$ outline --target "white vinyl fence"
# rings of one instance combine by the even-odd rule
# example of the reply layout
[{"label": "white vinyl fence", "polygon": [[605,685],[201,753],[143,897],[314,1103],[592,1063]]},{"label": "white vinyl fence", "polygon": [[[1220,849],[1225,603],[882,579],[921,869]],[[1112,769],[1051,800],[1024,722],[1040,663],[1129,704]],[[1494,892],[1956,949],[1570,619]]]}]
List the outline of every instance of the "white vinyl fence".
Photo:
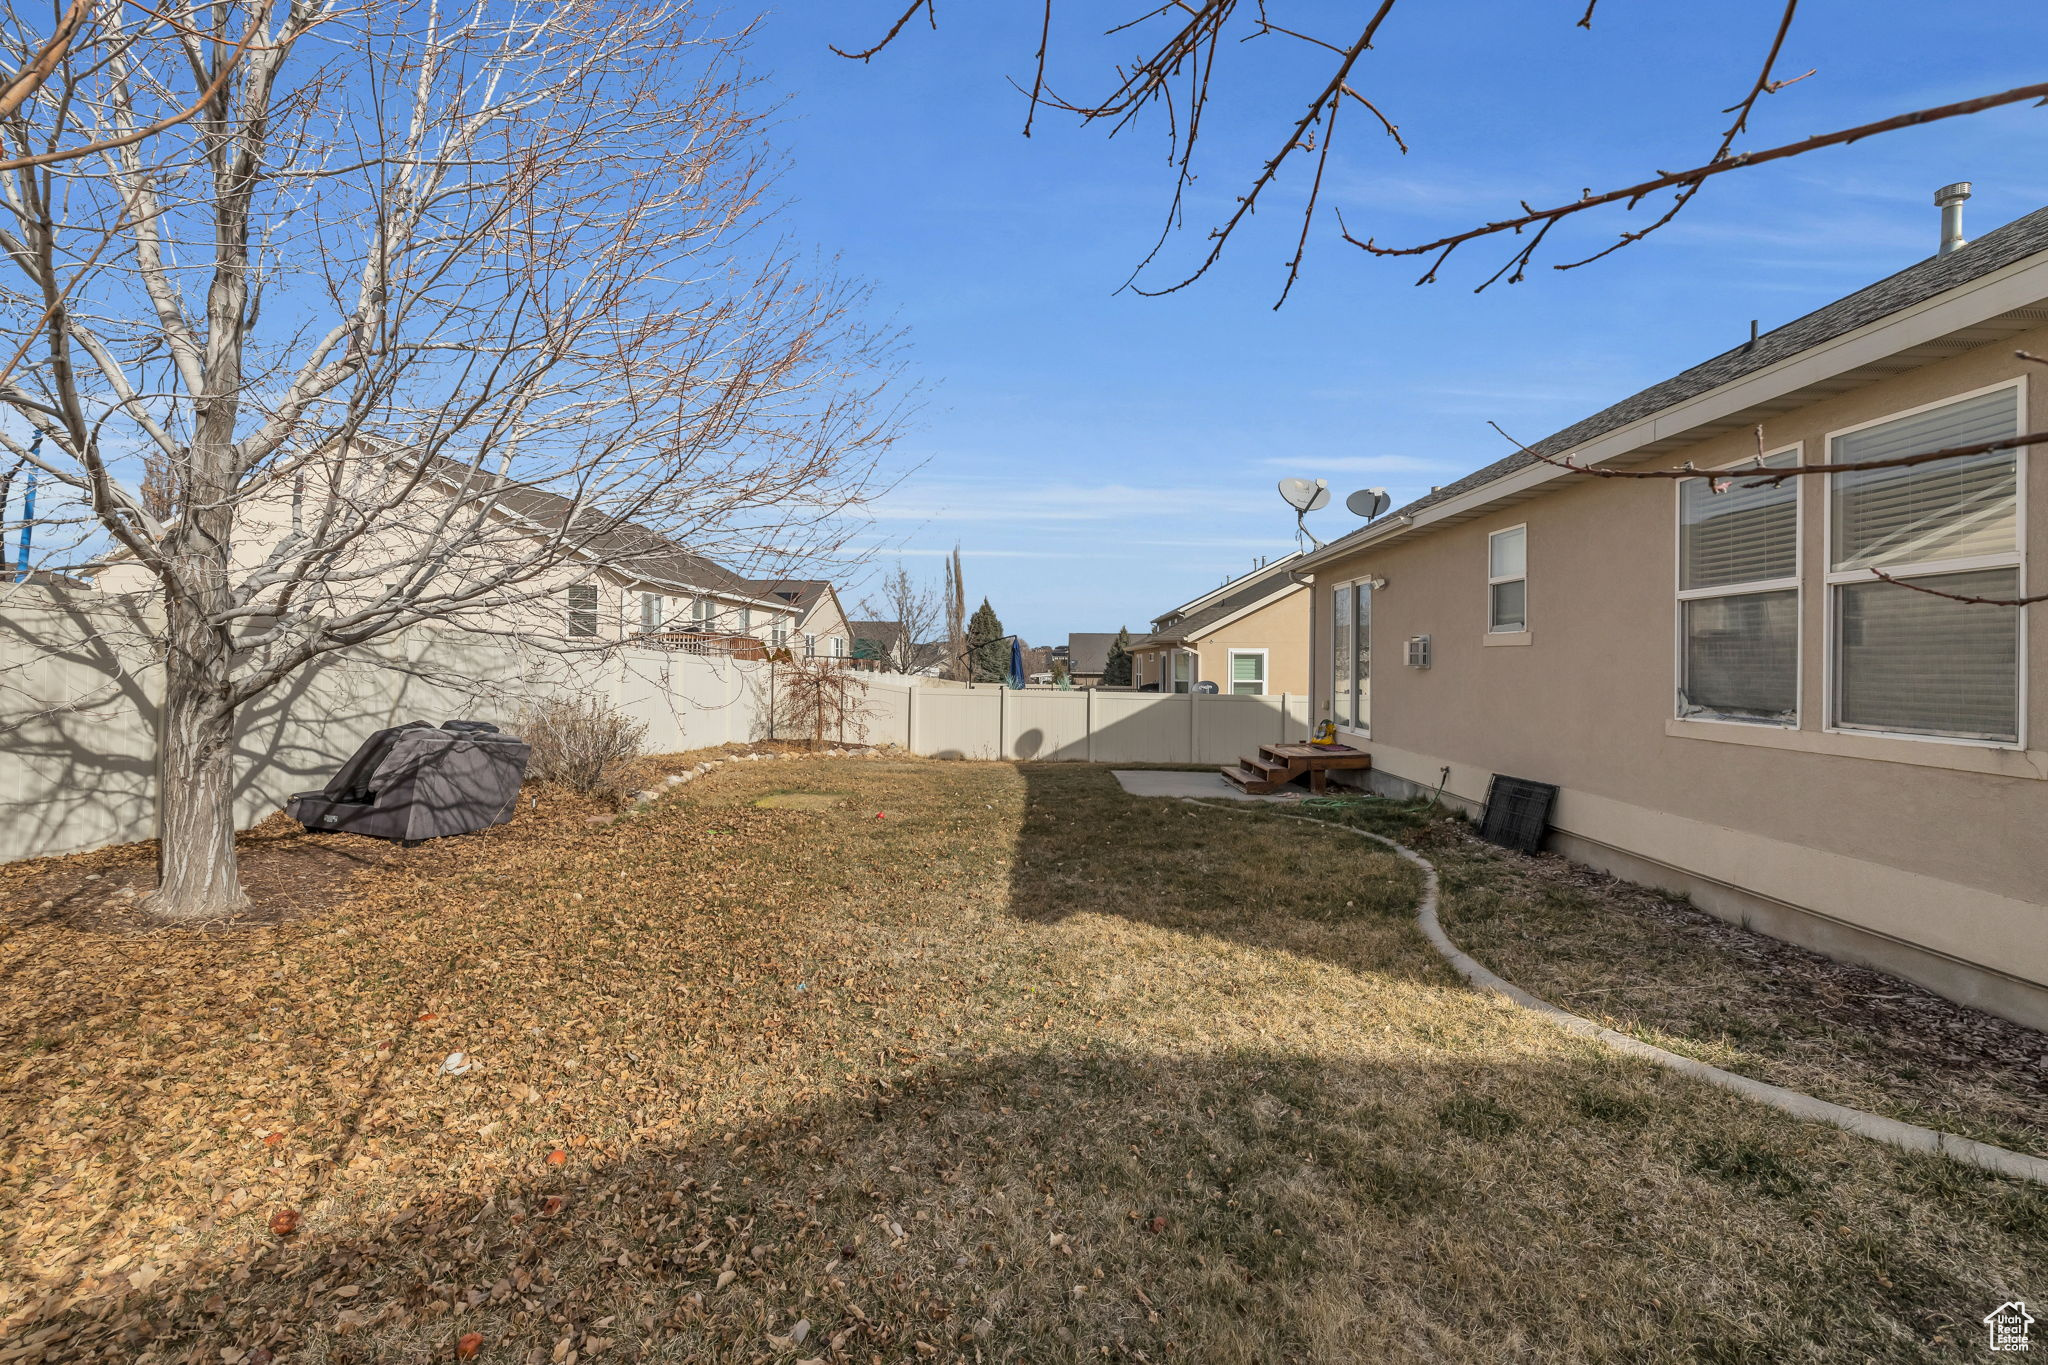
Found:
[{"label": "white vinyl fence", "polygon": [[1255,752],[1260,745],[1308,738],[1310,700],[1304,695],[1251,696],[1090,691],[1012,690],[999,686],[921,686],[913,679],[880,674],[870,682],[864,737],[868,743],[893,743],[920,755],[976,759],[1059,760],[1117,763],[1223,764]]},{"label": "white vinyl fence", "polygon": [[[318,788],[372,731],[401,721],[467,718],[506,723],[523,697],[560,692],[597,693],[648,726],[647,746],[658,753],[766,738],[768,731],[767,665],[663,651],[627,650],[572,664],[488,638],[422,629],[388,648],[330,657],[244,708],[237,734],[237,819],[246,826],[274,811],[294,792]],[[0,608],[0,862],[153,838],[158,681],[154,667],[134,668],[114,641],[133,640],[137,623],[109,605],[25,602],[19,597]]]},{"label": "white vinyl fence", "polygon": [[[507,722],[524,697],[571,692],[600,695],[648,726],[649,751],[671,752],[771,737],[774,677],[768,664],[632,648],[574,664],[492,638],[422,629],[385,648],[330,657],[244,708],[237,734],[237,819],[246,826],[279,809],[290,794],[319,787],[372,731],[401,721],[464,718]],[[143,632],[123,608],[83,598],[26,600],[22,593],[0,607],[0,863],[154,837],[158,677],[153,666],[136,666],[127,644]],[[879,674],[868,679],[866,717],[837,738],[953,758],[1223,764],[1273,741],[1305,738],[1309,719],[1306,697],[1022,691],[993,686],[923,685],[915,679]]]}]

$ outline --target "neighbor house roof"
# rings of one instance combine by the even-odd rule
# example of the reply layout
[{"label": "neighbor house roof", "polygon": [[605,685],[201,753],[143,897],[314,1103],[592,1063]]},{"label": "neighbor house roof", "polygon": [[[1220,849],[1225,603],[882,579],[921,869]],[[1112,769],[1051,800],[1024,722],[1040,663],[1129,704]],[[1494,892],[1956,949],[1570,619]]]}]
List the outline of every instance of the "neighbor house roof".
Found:
[{"label": "neighbor house roof", "polygon": [[1308,555],[1307,562],[1322,562],[1389,525],[1494,482],[1538,462],[1538,456],[1556,457],[1595,439],[1773,366],[2048,249],[2048,208],[2043,208],[2002,226],[1952,252],[1933,256],[1638,392],[1531,445],[1427,494]]},{"label": "neighbor house roof", "polygon": [[576,534],[583,539],[585,555],[628,577],[657,584],[698,590],[743,600],[766,602],[755,585],[703,556],[686,551],[657,531],[622,517],[613,517],[586,506],[579,511],[573,499],[550,490],[476,469],[442,456],[425,456],[428,472],[462,489],[491,494],[501,508],[547,532],[561,531],[574,517]]},{"label": "neighbor house roof", "polygon": [[1085,633],[1070,633],[1067,640],[1069,671],[1071,675],[1101,675],[1106,669],[1108,653],[1119,632],[1089,632]]},{"label": "neighbor house roof", "polygon": [[1292,578],[1299,555],[1290,555],[1285,559],[1233,581],[1222,594],[1195,599],[1199,608],[1132,642],[1133,649],[1168,646],[1199,638],[1238,615],[1301,585]]},{"label": "neighbor house roof", "polygon": [[819,602],[832,585],[826,580],[777,579],[773,580],[749,580],[749,587],[763,597],[771,597],[795,607],[799,612],[807,612]]}]

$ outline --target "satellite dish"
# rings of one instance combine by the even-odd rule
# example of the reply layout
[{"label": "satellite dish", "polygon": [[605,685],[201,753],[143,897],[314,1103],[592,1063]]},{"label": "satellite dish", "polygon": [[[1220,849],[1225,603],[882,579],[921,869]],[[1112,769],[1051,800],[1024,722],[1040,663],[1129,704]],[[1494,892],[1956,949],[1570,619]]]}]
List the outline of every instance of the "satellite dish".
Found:
[{"label": "satellite dish", "polygon": [[1327,505],[1329,498],[1327,481],[1320,479],[1283,478],[1279,482],[1278,487],[1282,498],[1300,514],[1317,510]]},{"label": "satellite dish", "polygon": [[1353,493],[1346,499],[1346,507],[1354,514],[1366,520],[1371,520],[1383,514],[1390,505],[1390,496],[1384,488],[1366,488]]},{"label": "satellite dish", "polygon": [[1203,694],[1216,694],[1220,691],[1218,684],[1209,680],[1203,680],[1195,682],[1192,688],[1193,692]]}]

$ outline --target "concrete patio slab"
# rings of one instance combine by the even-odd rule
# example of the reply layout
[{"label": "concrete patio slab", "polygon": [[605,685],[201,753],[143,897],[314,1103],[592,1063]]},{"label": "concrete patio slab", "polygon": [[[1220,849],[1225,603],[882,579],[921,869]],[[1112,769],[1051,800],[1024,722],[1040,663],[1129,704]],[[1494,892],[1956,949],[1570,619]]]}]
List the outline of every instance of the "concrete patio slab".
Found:
[{"label": "concrete patio slab", "polygon": [[1173,798],[1196,797],[1270,803],[1287,803],[1300,799],[1296,794],[1250,795],[1233,786],[1214,770],[1203,772],[1159,770],[1113,770],[1112,774],[1127,793],[1135,796]]}]

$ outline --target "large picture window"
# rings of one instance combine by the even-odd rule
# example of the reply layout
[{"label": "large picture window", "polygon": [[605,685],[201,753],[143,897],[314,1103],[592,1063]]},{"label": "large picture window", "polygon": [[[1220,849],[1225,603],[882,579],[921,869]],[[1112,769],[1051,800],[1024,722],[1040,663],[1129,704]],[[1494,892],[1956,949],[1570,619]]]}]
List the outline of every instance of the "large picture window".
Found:
[{"label": "large picture window", "polygon": [[1370,703],[1371,609],[1371,587],[1366,581],[1336,585],[1332,598],[1332,718],[1337,725],[1369,731]]},{"label": "large picture window", "polygon": [[[1797,566],[1800,492],[1796,478],[1772,485],[1737,473],[1684,480],[1678,484],[1678,583],[1680,643],[1677,712],[1680,717],[1796,726],[1798,722],[1799,599]],[[1799,463],[1796,447],[1765,458],[1765,465],[1782,467]]]},{"label": "large picture window", "polygon": [[[1902,468],[1854,470],[1830,476],[1828,549],[1831,647],[1831,723],[1833,727],[2005,744],[2019,742],[2020,608],[1962,603],[1916,591],[1908,584],[1966,597],[2012,598],[2023,594],[2023,567],[2019,534],[2021,459],[2014,449]],[[2008,385],[1830,436],[1829,461],[1850,464],[2013,436],[2020,429],[2020,386]],[[1899,581],[1875,579],[1873,569]]]}]

